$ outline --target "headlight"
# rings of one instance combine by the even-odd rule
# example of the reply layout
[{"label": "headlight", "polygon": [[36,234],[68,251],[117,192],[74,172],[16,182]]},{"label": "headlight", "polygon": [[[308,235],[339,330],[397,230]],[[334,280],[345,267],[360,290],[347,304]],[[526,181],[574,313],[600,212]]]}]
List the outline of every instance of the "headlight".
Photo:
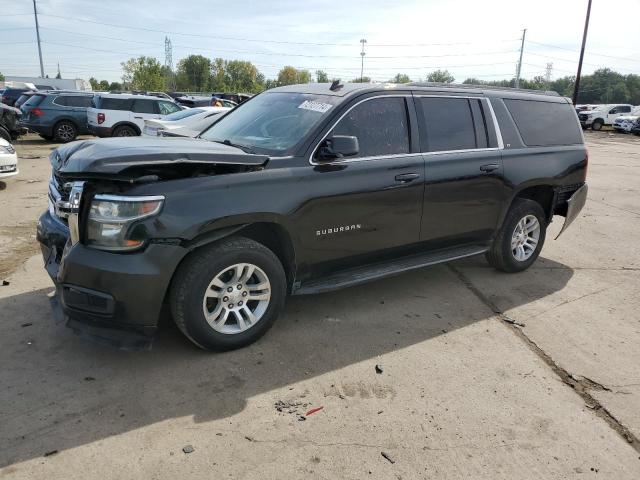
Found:
[{"label": "headlight", "polygon": [[145,197],[106,195],[96,195],[91,203],[87,225],[86,242],[88,246],[105,250],[131,250],[143,246],[144,240],[140,239],[128,238],[129,228],[136,221],[158,214],[163,204],[164,196],[143,196]]},{"label": "headlight", "polygon": [[15,153],[15,150],[13,146],[9,144],[10,145],[3,146],[5,145],[0,145],[0,153],[4,153],[13,154]]}]

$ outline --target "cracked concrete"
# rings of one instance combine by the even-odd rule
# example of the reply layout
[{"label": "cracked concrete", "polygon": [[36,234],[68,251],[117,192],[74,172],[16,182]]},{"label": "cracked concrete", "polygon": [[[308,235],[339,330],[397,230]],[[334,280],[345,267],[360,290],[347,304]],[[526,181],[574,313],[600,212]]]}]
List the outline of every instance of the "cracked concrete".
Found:
[{"label": "cracked concrete", "polygon": [[[430,268],[330,294],[289,299],[285,314],[263,340],[244,350],[211,355],[196,350],[168,323],[151,353],[124,353],[86,343],[52,322],[46,296],[52,287],[37,257],[15,264],[9,286],[0,288],[0,479],[189,478],[317,478],[560,479],[591,475],[618,480],[640,478],[638,435],[640,431],[639,292],[640,246],[630,241],[621,249],[621,239],[638,237],[638,216],[598,202],[588,202],[582,217],[557,241],[549,240],[536,267],[519,275],[503,275],[490,269],[481,257]],[[630,136],[616,142],[605,135],[589,135],[591,196],[630,211],[640,211],[640,200],[628,189],[638,184],[638,170],[615,165],[633,166],[640,143]],[[21,195],[37,195],[41,186],[12,198],[16,185],[8,183],[0,198],[24,226],[34,221],[30,211],[20,214]],[[302,422],[293,415],[278,414],[273,405],[279,399],[325,407]],[[34,177],[47,178],[46,159],[33,160]],[[29,154],[38,156],[36,142],[29,143]],[[195,450],[187,455],[181,449],[188,444]],[[393,458],[393,464],[381,457],[383,451]],[[383,365],[383,374],[375,373],[375,364]],[[554,222],[549,238],[561,227]]]}]

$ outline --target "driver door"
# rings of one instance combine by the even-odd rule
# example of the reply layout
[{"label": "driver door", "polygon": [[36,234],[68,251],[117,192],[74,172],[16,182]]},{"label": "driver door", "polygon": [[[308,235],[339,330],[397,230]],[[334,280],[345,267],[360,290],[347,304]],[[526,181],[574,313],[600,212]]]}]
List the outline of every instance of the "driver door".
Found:
[{"label": "driver door", "polygon": [[[349,257],[349,263],[366,263],[380,258],[383,251],[416,243],[419,239],[424,185],[424,159],[411,139],[417,136],[417,127],[409,118],[414,118],[412,98],[401,95],[387,95],[378,97],[371,97],[357,103],[348,109],[325,137],[344,135],[358,137],[359,153],[354,156],[322,162],[317,155],[318,145],[311,160],[313,166],[303,188],[308,189],[308,201],[293,217],[300,226],[301,240],[311,264],[317,265]],[[339,267],[348,266],[343,262],[339,262]]]}]

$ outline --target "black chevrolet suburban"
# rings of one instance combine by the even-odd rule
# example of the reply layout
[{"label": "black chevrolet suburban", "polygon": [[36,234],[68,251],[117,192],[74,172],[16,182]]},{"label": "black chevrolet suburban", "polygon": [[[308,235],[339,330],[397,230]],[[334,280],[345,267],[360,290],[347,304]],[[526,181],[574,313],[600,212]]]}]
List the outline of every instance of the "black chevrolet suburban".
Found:
[{"label": "black chevrolet suburban", "polygon": [[491,266],[508,273],[524,271],[536,260],[544,243],[546,227],[556,214],[565,217],[564,230],[576,217],[586,201],[587,153],[576,112],[568,100],[553,93],[430,84],[386,85],[332,83],[278,87],[247,100],[195,139],[129,138],[80,141],[64,145],[51,153],[52,174],[49,185],[49,208],[39,220],[37,232],[47,270],[55,284],[54,310],[74,331],[128,349],[150,347],[164,304],[183,333],[199,347],[221,351],[248,345],[264,334],[283,310],[286,296],[330,291],[446,261],[484,253]]}]

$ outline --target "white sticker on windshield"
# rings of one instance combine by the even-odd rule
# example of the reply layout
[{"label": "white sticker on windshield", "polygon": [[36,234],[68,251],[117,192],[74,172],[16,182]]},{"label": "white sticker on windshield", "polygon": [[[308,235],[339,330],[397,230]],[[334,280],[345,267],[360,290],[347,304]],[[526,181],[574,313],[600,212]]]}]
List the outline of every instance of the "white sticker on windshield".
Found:
[{"label": "white sticker on windshield", "polygon": [[321,113],[326,113],[333,105],[316,101],[307,100],[300,104],[298,108],[303,109],[309,110]]}]

